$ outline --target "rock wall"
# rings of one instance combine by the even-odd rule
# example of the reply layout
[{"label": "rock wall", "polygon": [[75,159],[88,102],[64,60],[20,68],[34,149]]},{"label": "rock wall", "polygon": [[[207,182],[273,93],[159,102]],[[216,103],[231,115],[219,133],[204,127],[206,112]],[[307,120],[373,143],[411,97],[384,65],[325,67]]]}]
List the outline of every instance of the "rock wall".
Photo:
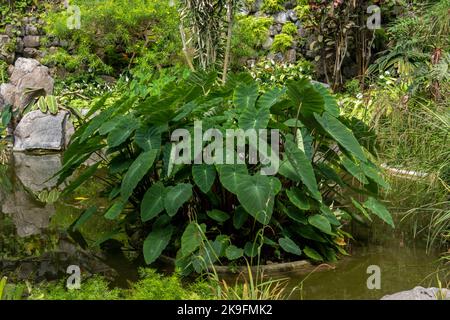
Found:
[{"label": "rock wall", "polygon": [[9,64],[13,64],[20,57],[39,59],[43,58],[48,52],[55,52],[60,47],[67,47],[67,42],[45,34],[44,27],[44,21],[35,17],[24,17],[19,23],[6,25],[5,28],[4,33],[0,33],[0,60],[2,60]]},{"label": "rock wall", "polygon": [[[277,62],[294,63],[302,56],[308,55],[306,41],[302,43],[297,40],[302,39],[310,38],[302,22],[298,17],[294,9],[297,5],[297,0],[292,0],[286,1],[282,6],[280,11],[272,13],[265,12],[264,7],[264,0],[255,0],[251,6],[249,7],[240,8],[238,14],[243,16],[264,17],[269,17],[273,18],[273,23],[270,27],[268,33],[267,38],[262,47],[265,52],[264,56]],[[297,34],[295,37],[291,47],[284,52],[273,52],[272,47],[276,36],[282,33],[282,28],[287,23],[293,23],[297,28]],[[248,63],[250,66],[256,61],[253,59],[249,59]]]}]

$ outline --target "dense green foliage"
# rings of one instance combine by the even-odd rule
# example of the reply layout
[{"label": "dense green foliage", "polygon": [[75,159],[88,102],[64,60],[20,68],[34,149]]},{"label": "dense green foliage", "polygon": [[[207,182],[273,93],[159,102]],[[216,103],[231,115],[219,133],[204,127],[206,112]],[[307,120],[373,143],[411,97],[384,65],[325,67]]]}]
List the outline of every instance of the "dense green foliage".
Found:
[{"label": "dense green foliage", "polygon": [[27,287],[25,284],[19,284],[9,283],[6,278],[1,279],[0,284],[0,300],[20,300],[24,299],[33,300],[187,300],[210,299],[215,297],[213,287],[208,283],[200,280],[190,284],[183,284],[179,275],[163,276],[152,269],[140,269],[140,279],[128,288],[120,288],[114,287],[103,277],[97,275],[87,279],[83,279],[81,289],[67,289],[64,281],[53,283],[44,283]]},{"label": "dense green foliage", "polygon": [[[170,81],[158,94],[151,94],[145,86],[138,90],[129,90],[112,100],[107,95],[93,107],[90,113],[101,112],[80,127],[64,157],[64,167],[60,180],[61,182],[94,153],[106,149],[104,160],[88,168],[65,192],[71,191],[95,173],[98,166],[105,166],[109,169],[108,184],[112,204],[105,214],[106,219],[118,219],[118,223],[129,233],[148,233],[143,244],[146,263],[154,262],[164,250],[173,255],[177,252],[177,264],[186,271],[193,270],[200,272],[219,259],[223,262],[259,256],[263,259],[277,257],[283,260],[304,256],[316,260],[335,260],[337,252],[345,253],[341,241],[347,234],[341,229],[351,215],[358,216],[372,212],[393,226],[392,219],[382,204],[375,200],[379,185],[388,187],[353,134],[339,118],[339,109],[332,95],[321,84],[312,84],[306,79],[291,82],[285,87],[275,87],[261,92],[256,82],[246,74],[231,77],[225,86],[217,86],[215,74],[197,73],[184,80]],[[224,133],[226,129],[280,129],[282,136],[282,156],[280,169],[276,176],[259,175],[262,164],[250,165],[247,157],[246,164],[232,165],[208,165],[174,164],[174,144],[169,138],[174,129],[185,128],[192,132],[196,120],[203,120],[203,129],[216,128]],[[370,197],[361,205],[354,197],[361,191]],[[351,182],[350,175],[359,180],[361,184],[356,185]],[[131,203],[139,212],[127,209],[127,203]]]},{"label": "dense green foliage", "polygon": [[132,1],[125,0],[103,1],[76,0],[70,3],[79,7],[81,12],[81,29],[68,29],[67,20],[72,13],[67,11],[55,10],[46,17],[48,34],[69,41],[68,49],[61,48],[55,53],[48,55],[45,60],[48,63],[59,65],[73,72],[80,69],[106,73],[115,73],[139,61],[143,64],[161,67],[167,64],[172,65],[177,58],[180,47],[178,43],[178,20],[175,7],[169,6],[169,1],[146,0]]}]

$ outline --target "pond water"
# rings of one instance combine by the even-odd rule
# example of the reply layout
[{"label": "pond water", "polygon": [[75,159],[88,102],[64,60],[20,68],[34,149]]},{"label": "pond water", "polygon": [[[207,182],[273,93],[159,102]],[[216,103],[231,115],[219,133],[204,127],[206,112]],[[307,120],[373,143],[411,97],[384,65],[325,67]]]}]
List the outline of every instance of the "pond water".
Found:
[{"label": "pond water", "polygon": [[[67,233],[68,228],[84,209],[95,203],[102,210],[107,204],[98,193],[96,186],[84,186],[69,199],[53,201],[50,189],[55,194],[60,192],[55,188],[56,182],[52,177],[61,167],[61,156],[57,154],[36,156],[21,154],[12,154],[7,164],[0,164],[0,274],[7,274],[14,279],[38,281],[66,278],[65,269],[72,264],[79,265],[85,275],[101,273],[118,285],[124,285],[128,279],[136,279],[139,262],[132,262],[119,250],[111,250],[107,253],[88,246],[111,232],[113,225],[98,216],[85,225],[79,233]],[[435,285],[436,277],[432,275],[437,269],[438,252],[426,253],[424,245],[411,237],[408,224],[401,224],[394,232],[381,224],[376,224],[370,228],[354,226],[352,231],[357,240],[349,249],[351,255],[339,261],[333,270],[316,272],[306,276],[293,273],[280,276],[289,277],[289,287],[292,292],[291,299],[380,299],[383,295],[411,289],[418,285],[426,286]],[[381,289],[368,290],[366,283],[368,277],[367,268],[372,265],[380,266],[381,275]]]}]

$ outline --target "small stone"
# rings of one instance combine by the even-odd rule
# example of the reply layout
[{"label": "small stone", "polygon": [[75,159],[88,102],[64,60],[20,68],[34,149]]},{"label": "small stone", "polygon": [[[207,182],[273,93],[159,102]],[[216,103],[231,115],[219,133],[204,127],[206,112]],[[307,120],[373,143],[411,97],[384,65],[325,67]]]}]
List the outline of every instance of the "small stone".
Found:
[{"label": "small stone", "polygon": [[294,10],[288,10],[287,12],[290,20],[295,23],[296,22],[298,21],[298,18]]},{"label": "small stone", "polygon": [[275,54],[273,60],[276,62],[283,62],[284,58],[283,54],[279,52]]},{"label": "small stone", "polygon": [[273,37],[278,34],[279,34],[279,32],[276,27],[277,26],[272,25],[269,27],[269,31],[268,32],[271,37]]},{"label": "small stone", "polygon": [[23,50],[23,54],[25,58],[35,58],[39,56],[39,51],[37,49],[33,48],[26,48]]},{"label": "small stone", "polygon": [[288,22],[289,17],[287,12],[283,11],[274,14],[273,19],[274,17],[274,22],[280,24],[286,24],[284,23]]},{"label": "small stone", "polygon": [[22,38],[18,37],[17,39],[16,37],[16,50],[15,48],[16,53],[23,53],[24,49],[24,43]]},{"label": "small stone", "polygon": [[272,45],[274,41],[275,40],[271,37],[268,37],[262,46],[263,48],[263,49],[267,50],[271,49]]},{"label": "small stone", "polygon": [[37,27],[34,25],[26,25],[25,28],[25,35],[30,35],[35,36],[39,35],[39,31]]},{"label": "small stone", "polygon": [[41,37],[32,35],[28,35],[23,38],[24,44],[25,47],[36,48],[40,46],[40,38]]},{"label": "small stone", "polygon": [[295,49],[290,49],[285,53],[284,58],[285,62],[290,63],[295,63],[297,59],[297,54]]}]

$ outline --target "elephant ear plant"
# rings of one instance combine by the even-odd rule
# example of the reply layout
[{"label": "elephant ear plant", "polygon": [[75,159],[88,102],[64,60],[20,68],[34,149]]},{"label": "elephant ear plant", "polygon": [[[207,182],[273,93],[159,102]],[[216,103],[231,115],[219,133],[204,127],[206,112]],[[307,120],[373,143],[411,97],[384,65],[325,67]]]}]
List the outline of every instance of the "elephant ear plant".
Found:
[{"label": "elephant ear plant", "polygon": [[[185,79],[172,81],[156,94],[136,84],[114,96],[106,95],[94,105],[87,116],[89,120],[78,128],[64,157],[64,164],[59,177],[61,183],[78,168],[83,168],[81,172],[64,191],[67,195],[101,170],[105,188],[109,195],[110,205],[103,214],[105,218],[117,221],[117,230],[128,235],[132,244],[142,250],[146,263],[151,264],[162,254],[175,257],[177,265],[184,273],[205,271],[213,264],[237,265],[245,263],[245,259],[257,258],[259,263],[267,261],[289,261],[306,258],[316,261],[335,261],[338,253],[345,254],[345,239],[350,236],[342,228],[354,216],[360,221],[371,220],[372,213],[394,227],[390,214],[376,198],[379,187],[388,188],[376,166],[370,160],[370,155],[340,118],[338,105],[330,92],[320,84],[314,84],[306,79],[287,83],[286,87],[278,87],[262,92],[257,83],[248,74],[230,75],[225,85],[218,82],[215,73],[194,73]],[[177,161],[179,139],[172,140],[172,134],[179,128],[195,135],[200,120],[204,131],[212,128],[222,133],[232,130],[278,130],[280,137],[279,142],[271,135],[267,143],[279,148],[279,168],[270,175],[262,174],[268,163],[250,161],[250,152],[243,152],[242,146],[226,146],[213,139],[202,139],[203,151],[216,142],[214,158],[235,150],[242,161],[223,164],[216,162]],[[87,209],[72,225],[77,228],[96,212],[96,207]],[[97,162],[86,167],[84,162],[96,153]],[[244,139],[245,150],[250,150],[253,144],[250,139]],[[197,157],[193,147],[182,155]],[[190,148],[193,139],[182,141]]]}]

